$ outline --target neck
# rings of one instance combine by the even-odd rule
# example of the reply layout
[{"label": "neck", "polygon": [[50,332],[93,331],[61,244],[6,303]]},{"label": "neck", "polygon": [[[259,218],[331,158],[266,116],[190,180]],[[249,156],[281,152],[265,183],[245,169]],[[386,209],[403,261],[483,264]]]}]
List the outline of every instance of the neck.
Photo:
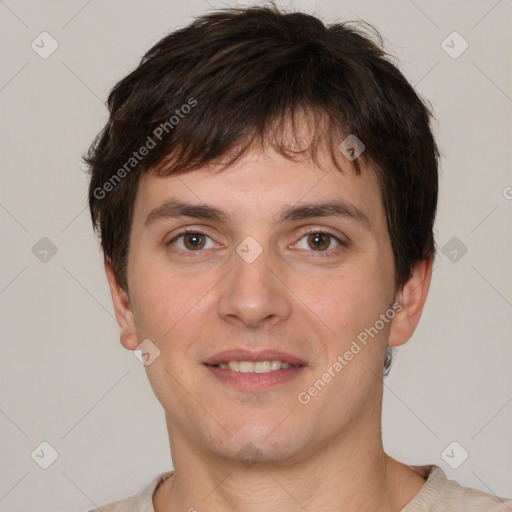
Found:
[{"label": "neck", "polygon": [[172,512],[178,510],[210,510],[260,512],[276,509],[285,512],[304,510],[311,512],[330,510],[342,510],[346,512],[396,512],[401,510],[421,488],[425,480],[410,469],[384,453],[381,440],[380,423],[360,425],[351,432],[341,433],[336,437],[299,460],[257,462],[250,466],[194,450],[189,439],[173,428],[168,420],[175,473],[159,487],[154,497],[155,512]]}]

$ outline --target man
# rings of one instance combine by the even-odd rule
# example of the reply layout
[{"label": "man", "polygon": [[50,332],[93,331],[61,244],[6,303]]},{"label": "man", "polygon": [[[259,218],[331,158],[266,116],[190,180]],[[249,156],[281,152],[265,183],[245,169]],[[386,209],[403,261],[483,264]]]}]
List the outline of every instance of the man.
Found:
[{"label": "man", "polygon": [[110,120],[85,157],[91,170],[90,204],[93,223],[101,236],[106,271],[124,348],[140,351],[152,389],[164,408],[174,469],[155,477],[140,494],[100,508],[105,512],[249,511],[503,511],[512,508],[512,502],[451,482],[437,465],[410,467],[390,457],[383,450],[381,435],[383,377],[390,367],[391,349],[409,340],[419,321],[429,288],[435,248],[433,234],[438,188],[438,150],[429,126],[430,111],[382,50],[353,25],[338,24],[327,27],[316,18],[300,13],[283,13],[273,6],[222,10],[196,19],[192,24],[165,37],[146,54],[138,68],[116,85],[109,97]]}]

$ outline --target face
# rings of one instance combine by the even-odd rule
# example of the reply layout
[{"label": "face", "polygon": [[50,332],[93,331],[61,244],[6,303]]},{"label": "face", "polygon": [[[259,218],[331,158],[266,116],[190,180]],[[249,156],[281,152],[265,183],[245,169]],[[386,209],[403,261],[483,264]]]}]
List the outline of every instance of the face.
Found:
[{"label": "face", "polygon": [[134,207],[128,265],[130,304],[122,324],[122,344],[133,351],[143,339],[150,339],[161,353],[146,369],[151,386],[165,410],[171,442],[179,442],[213,456],[239,460],[252,442],[255,457],[276,462],[301,458],[340,437],[375,426],[380,404],[384,356],[395,310],[390,309],[395,300],[393,256],[377,179],[371,171],[356,176],[345,163],[346,173],[308,162],[294,163],[274,153],[253,151],[221,174],[212,166],[174,177],[145,176],[140,183]]}]

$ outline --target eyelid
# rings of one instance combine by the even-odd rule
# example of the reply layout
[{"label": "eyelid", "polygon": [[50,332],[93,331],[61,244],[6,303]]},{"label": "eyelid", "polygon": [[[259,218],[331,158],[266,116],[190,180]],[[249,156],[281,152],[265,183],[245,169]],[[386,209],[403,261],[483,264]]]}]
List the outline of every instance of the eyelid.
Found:
[{"label": "eyelid", "polygon": [[316,256],[323,257],[329,257],[337,254],[344,249],[348,248],[350,244],[350,241],[333,233],[330,229],[324,228],[309,228],[304,231],[301,231],[301,234],[298,240],[292,245],[295,245],[307,235],[312,234],[323,234],[328,236],[335,240],[338,244],[337,248],[322,251],[306,250],[306,252],[312,253]]},{"label": "eyelid", "polygon": [[[189,228],[183,228],[182,230],[173,236],[169,241],[165,243],[166,246],[171,245],[178,239],[185,235],[190,233],[200,235],[208,238],[218,245],[222,245],[217,242],[209,235],[201,229]],[[187,253],[201,253],[208,250],[210,249],[201,249],[194,251],[190,250],[186,250],[178,248],[179,251]]]},{"label": "eyelid", "polygon": [[[316,252],[318,256],[330,257],[333,253],[336,254],[343,249],[349,247],[351,241],[339,237],[330,230],[326,228],[308,228],[308,229],[301,231],[298,240],[291,245],[297,244],[305,236],[309,234],[315,234],[317,233],[327,235],[338,242],[339,246],[333,249],[321,251],[307,250],[305,251],[315,254]],[[200,229],[192,228],[183,228],[180,232],[173,236],[165,245],[171,245],[179,238],[189,233],[201,235],[211,239],[214,243],[219,244],[212,237]],[[190,254],[193,253],[197,253],[201,254],[210,249],[188,250],[178,249],[179,251]]]},{"label": "eyelid", "polygon": [[301,237],[307,234],[309,234],[320,233],[329,235],[338,240],[341,242],[348,243],[348,239],[344,238],[342,234],[336,234],[334,229],[323,227],[314,227],[312,228],[306,228],[302,231],[303,230],[300,231],[301,235]]}]

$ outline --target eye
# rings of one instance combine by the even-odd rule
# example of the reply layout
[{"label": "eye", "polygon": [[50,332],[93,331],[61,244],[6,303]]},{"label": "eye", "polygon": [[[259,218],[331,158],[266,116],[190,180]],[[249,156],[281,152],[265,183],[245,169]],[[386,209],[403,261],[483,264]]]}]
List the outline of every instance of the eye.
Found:
[{"label": "eye", "polygon": [[[317,229],[306,232],[296,244],[297,248],[307,250],[312,248],[314,252],[330,252],[328,253],[337,252],[342,247],[349,245],[333,234],[327,231]],[[333,242],[336,244],[334,248],[332,246]],[[305,243],[301,242],[305,239]],[[329,253],[324,256],[330,255]]]},{"label": "eye", "polygon": [[[215,246],[212,239],[207,235],[203,232],[190,230],[187,230],[180,233],[167,243],[170,245],[176,245],[180,249],[184,251],[191,252],[198,251],[211,248]],[[210,247],[207,246],[207,238],[213,243]]]}]

